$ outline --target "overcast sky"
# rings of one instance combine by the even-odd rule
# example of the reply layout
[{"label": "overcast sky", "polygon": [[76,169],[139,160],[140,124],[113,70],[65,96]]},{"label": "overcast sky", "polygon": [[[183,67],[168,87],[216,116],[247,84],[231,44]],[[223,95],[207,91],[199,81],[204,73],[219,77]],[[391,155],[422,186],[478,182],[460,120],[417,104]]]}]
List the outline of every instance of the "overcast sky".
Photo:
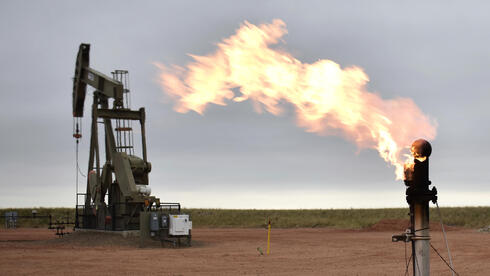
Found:
[{"label": "overcast sky", "polygon": [[[427,114],[438,121],[438,135],[432,143],[431,179],[438,189],[440,206],[490,205],[490,146],[490,69],[490,4],[486,1],[418,1],[296,1],[16,1],[0,2],[0,207],[55,206],[75,206],[75,142],[72,136],[71,97],[75,59],[80,43],[91,43],[91,67],[107,74],[116,69],[129,69],[133,109],[145,106],[147,113],[148,159],[153,163],[149,181],[153,194],[164,201],[179,202],[188,207],[249,208],[318,208],[405,207],[404,183],[395,180],[394,169],[386,164],[374,150],[358,150],[355,145],[339,137],[315,135],[297,127],[292,112],[276,117],[270,114],[256,114],[249,101],[221,106],[210,105],[203,116],[193,112],[182,114],[172,111],[173,103],[165,97],[157,82],[157,69],[151,62],[184,65],[192,60],[187,54],[205,55],[214,51],[216,43],[232,34],[246,20],[254,24],[269,23],[276,18],[284,20],[288,30],[283,47],[304,63],[312,63],[319,59],[330,59],[344,67],[355,65],[362,67],[370,78],[369,91],[378,93],[384,98],[409,97]],[[83,171],[87,170],[91,96],[86,102],[80,162]],[[80,191],[84,190],[85,179],[80,177]]]}]

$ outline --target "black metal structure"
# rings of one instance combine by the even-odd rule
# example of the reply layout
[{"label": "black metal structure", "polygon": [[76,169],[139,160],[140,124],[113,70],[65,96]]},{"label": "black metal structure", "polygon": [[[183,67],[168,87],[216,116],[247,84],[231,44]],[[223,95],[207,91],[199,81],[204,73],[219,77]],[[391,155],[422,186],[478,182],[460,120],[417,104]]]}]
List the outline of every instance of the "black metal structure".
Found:
[{"label": "black metal structure", "polygon": [[414,159],[412,164],[406,166],[405,171],[406,199],[410,209],[410,228],[404,234],[392,236],[392,241],[397,242],[397,241],[412,242],[413,275],[428,275],[430,270],[429,257],[429,243],[430,239],[429,230],[429,202],[437,203],[437,188],[428,189],[432,182],[429,179],[429,157],[432,151],[430,143],[420,138],[413,143],[411,149]]}]

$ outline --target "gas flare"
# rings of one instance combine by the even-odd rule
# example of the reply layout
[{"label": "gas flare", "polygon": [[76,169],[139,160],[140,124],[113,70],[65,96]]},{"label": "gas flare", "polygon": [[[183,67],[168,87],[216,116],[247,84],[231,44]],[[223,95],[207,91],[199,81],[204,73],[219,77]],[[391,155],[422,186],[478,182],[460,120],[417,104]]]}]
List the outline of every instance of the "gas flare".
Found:
[{"label": "gas flare", "polygon": [[[231,101],[239,102],[247,100],[252,101],[257,112],[266,111],[279,116],[287,102],[295,108],[297,125],[320,135],[341,135],[352,141],[360,148],[375,148],[384,160],[395,167],[396,179],[403,179],[403,166],[408,148],[413,140],[420,137],[433,140],[436,135],[436,123],[422,112],[410,98],[400,98],[384,100],[377,94],[367,91],[366,86],[369,79],[361,67],[354,66],[343,68],[338,64],[330,60],[319,60],[312,64],[303,63],[284,50],[274,46],[282,42],[282,38],[287,32],[286,25],[282,20],[276,19],[270,24],[254,25],[245,21],[235,34],[217,44],[217,49],[214,53],[203,56],[190,55],[194,60],[185,67],[175,66],[168,67],[158,63],[154,63],[159,69],[159,81],[165,93],[171,96],[175,101],[175,111],[183,113],[193,110],[202,115],[208,104],[226,105]],[[233,88],[239,89],[241,95],[234,95]]]}]

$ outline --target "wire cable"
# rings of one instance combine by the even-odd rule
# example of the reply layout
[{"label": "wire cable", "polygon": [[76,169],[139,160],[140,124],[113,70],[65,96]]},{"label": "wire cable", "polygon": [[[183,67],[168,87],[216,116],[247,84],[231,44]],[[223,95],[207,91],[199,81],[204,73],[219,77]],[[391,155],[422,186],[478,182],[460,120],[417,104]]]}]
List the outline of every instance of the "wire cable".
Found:
[{"label": "wire cable", "polygon": [[405,262],[406,266],[408,266],[407,255],[407,242],[404,242],[405,247],[404,254],[405,258]]},{"label": "wire cable", "polygon": [[[82,172],[79,165],[79,142],[77,138],[76,147],[76,163],[77,171],[82,177],[86,178],[86,175],[82,173]],[[77,194],[78,192],[78,173],[77,175]]]},{"label": "wire cable", "polygon": [[411,255],[408,260],[408,262],[406,262],[406,265],[405,274],[403,275],[407,276],[408,274],[408,268],[411,261],[413,255],[411,253]]},{"label": "wire cable", "polygon": [[432,244],[433,243],[429,243],[431,247],[444,262],[451,270],[451,273],[452,271],[453,275],[455,275],[459,276],[459,272],[458,274],[452,267],[442,256]]},{"label": "wire cable", "polygon": [[453,268],[455,267],[453,265],[451,253],[448,244],[448,242],[444,226],[443,224],[442,215],[440,211],[437,200],[435,203],[436,205],[440,220],[444,239],[445,241],[446,248],[447,248],[450,265],[450,266],[452,273],[453,276],[455,275],[454,272],[455,272]]},{"label": "wire cable", "polygon": [[[414,256],[413,260],[417,269],[418,273],[418,275],[422,275],[420,269],[418,261],[417,263],[417,258]],[[415,275],[415,270],[414,273]]]},{"label": "wire cable", "polygon": [[77,138],[76,143],[76,194],[75,192],[76,200],[75,207],[78,208],[78,178],[79,174],[78,159],[78,145],[79,143]]}]

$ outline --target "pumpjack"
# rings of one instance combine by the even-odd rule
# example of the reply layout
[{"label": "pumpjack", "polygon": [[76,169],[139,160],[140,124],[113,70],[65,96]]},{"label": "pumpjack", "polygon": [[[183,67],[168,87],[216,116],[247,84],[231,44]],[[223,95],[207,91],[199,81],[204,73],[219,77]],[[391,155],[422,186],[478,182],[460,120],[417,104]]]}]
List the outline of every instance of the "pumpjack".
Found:
[{"label": "pumpjack", "polygon": [[[157,225],[153,220],[152,233],[163,233],[166,238],[173,236],[177,237],[184,236],[190,238],[190,231],[192,224],[188,216],[180,214],[180,203],[160,203],[160,199],[150,195],[149,176],[152,167],[147,158],[147,153],[145,127],[145,109],[131,110],[130,105],[127,71],[119,70],[112,72],[112,78],[91,68],[89,58],[90,44],[81,44],[77,55],[73,85],[73,96],[74,137],[77,143],[77,157],[78,155],[78,143],[81,136],[81,121],[84,111],[84,104],[87,92],[87,84],[95,89],[93,93],[91,132],[86,191],[85,193],[77,193],[75,228],[110,230],[133,230],[142,229],[146,231],[143,235],[150,233],[150,217],[158,217]],[[132,126],[133,121],[140,122],[141,147],[142,157],[135,156],[134,137]],[[104,134],[103,147],[105,153],[105,162],[101,160],[99,140],[99,123]],[[78,203],[81,196],[82,200],[83,205]],[[169,209],[163,213],[162,208]]]}]

